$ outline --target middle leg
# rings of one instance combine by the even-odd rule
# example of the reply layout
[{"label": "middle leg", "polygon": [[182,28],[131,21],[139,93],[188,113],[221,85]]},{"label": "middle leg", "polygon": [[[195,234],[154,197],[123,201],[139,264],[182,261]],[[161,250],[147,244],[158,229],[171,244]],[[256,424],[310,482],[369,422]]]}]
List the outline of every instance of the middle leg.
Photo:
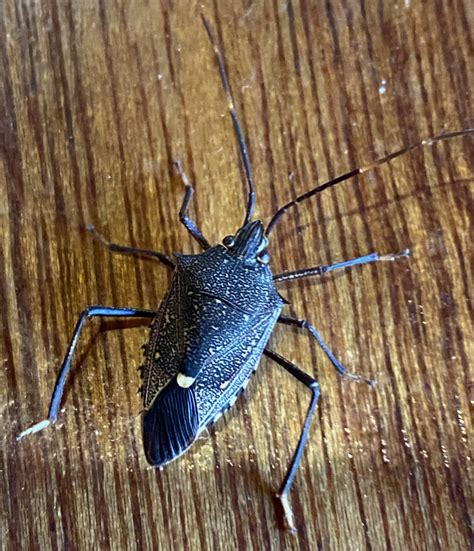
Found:
[{"label": "middle leg", "polygon": [[137,248],[122,245],[108,241],[92,224],[88,224],[86,229],[96,237],[98,241],[108,248],[111,252],[115,253],[128,254],[137,256],[154,258],[158,260],[168,267],[175,269],[175,262],[167,255],[160,252],[147,249]]},{"label": "middle leg", "polygon": [[356,381],[361,381],[366,383],[373,387],[376,385],[376,381],[367,378],[356,374],[350,373],[347,369],[336,357],[330,349],[314,326],[310,324],[307,320],[300,319],[288,316],[280,316],[276,322],[287,325],[292,325],[301,328],[306,329],[317,342],[326,354],[337,371],[340,375]]}]

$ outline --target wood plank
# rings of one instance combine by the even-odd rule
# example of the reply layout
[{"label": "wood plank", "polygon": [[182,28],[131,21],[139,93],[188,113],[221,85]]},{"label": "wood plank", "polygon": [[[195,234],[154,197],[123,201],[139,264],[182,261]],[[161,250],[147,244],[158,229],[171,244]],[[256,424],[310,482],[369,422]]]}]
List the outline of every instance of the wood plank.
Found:
[{"label": "wood plank", "polygon": [[305,332],[278,326],[270,342],[273,348],[319,379],[323,395],[292,496],[299,533],[295,537],[281,530],[274,498],[295,447],[310,397],[309,392],[265,358],[242,399],[207,438],[161,472],[148,466],[142,450],[138,368],[147,325],[127,322],[90,323],[85,333],[59,423],[18,443],[16,434],[45,416],[54,382],[78,315],[89,304],[158,308],[171,275],[157,263],[108,253],[84,228],[91,223],[116,242],[163,251],[199,251],[176,217],[184,192],[171,164],[179,157],[195,183],[192,215],[213,244],[238,228],[243,219],[245,182],[213,54],[198,15],[206,14],[222,45],[237,106],[246,134],[257,187],[257,215],[267,222],[277,207],[314,185],[417,140],[473,125],[473,9],[470,1],[339,2],[162,2],[113,0],[94,2],[0,2],[1,244],[0,267],[2,323],[0,386],[2,549],[311,549],[338,550],[467,549],[472,535],[472,466],[468,436],[471,430],[473,334],[473,136],[458,138],[413,152],[321,195],[286,215],[272,235],[270,250],[274,272],[334,262],[375,251],[385,254],[410,248],[411,259],[356,268],[317,279],[281,284],[281,292],[291,303],[287,311],[312,322],[349,369],[379,380],[376,390],[338,378],[325,356]]}]

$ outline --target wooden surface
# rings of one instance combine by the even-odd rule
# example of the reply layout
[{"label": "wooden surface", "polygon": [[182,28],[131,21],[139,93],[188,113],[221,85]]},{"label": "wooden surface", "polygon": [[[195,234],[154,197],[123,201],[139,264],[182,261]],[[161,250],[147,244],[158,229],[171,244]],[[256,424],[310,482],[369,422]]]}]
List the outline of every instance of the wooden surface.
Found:
[{"label": "wooden surface", "polygon": [[295,446],[310,396],[309,392],[265,358],[243,398],[207,438],[160,473],[147,465],[142,448],[138,372],[147,325],[127,322],[92,323],[86,330],[59,424],[18,443],[17,433],[45,416],[54,382],[78,315],[87,304],[157,308],[171,276],[158,263],[110,254],[84,230],[91,222],[114,241],[170,252],[199,250],[176,217],[184,191],[172,168],[172,159],[181,158],[196,186],[193,215],[212,243],[235,231],[243,219],[244,189],[235,142],[212,53],[198,14],[204,12],[221,40],[239,112],[246,132],[257,184],[258,216],[267,221],[278,205],[324,180],[420,138],[473,125],[473,8],[470,0],[249,2],[67,1],[33,2],[6,0],[0,3],[1,245],[0,271],[2,316],[0,401],[2,549],[184,549],[467,550],[471,533],[472,471],[468,434],[471,428],[473,335],[473,137],[460,138],[413,152],[361,178],[353,180],[288,214],[274,233],[271,248],[273,271],[334,262],[373,251],[387,253],[410,247],[412,259],[352,269],[316,280],[280,285],[291,304],[288,311],[313,322],[346,365],[379,381],[377,389],[340,380],[317,345],[303,332],[279,326],[270,345],[320,380],[323,395],[292,496],[299,531],[296,537],[282,531],[273,499]]}]

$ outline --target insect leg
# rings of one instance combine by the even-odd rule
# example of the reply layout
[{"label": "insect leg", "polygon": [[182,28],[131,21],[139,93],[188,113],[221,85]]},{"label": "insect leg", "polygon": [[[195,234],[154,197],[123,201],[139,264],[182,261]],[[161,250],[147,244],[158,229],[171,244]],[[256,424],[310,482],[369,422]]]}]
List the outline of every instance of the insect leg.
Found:
[{"label": "insect leg", "polygon": [[284,480],[278,495],[283,507],[288,527],[292,532],[296,532],[293,512],[288,500],[288,495],[293,483],[308,437],[311,423],[317,404],[320,394],[320,390],[319,383],[314,379],[301,370],[291,362],[273,351],[266,349],[263,353],[276,362],[312,391],[312,397],[298,443],[297,447]]},{"label": "insect leg", "polygon": [[274,283],[278,283],[284,281],[299,279],[311,276],[320,276],[328,272],[334,271],[339,269],[382,261],[391,261],[410,256],[410,249],[406,249],[398,253],[382,255],[374,253],[330,265],[324,265],[312,267],[294,271],[280,273],[275,275],[273,278]]},{"label": "insect leg", "polygon": [[192,236],[198,241],[205,250],[210,248],[210,244],[192,220],[186,214],[188,207],[190,201],[194,192],[194,189],[187,175],[181,166],[181,162],[177,160],[174,163],[176,169],[185,187],[185,193],[179,213],[179,217],[181,222]]},{"label": "insect leg", "polygon": [[90,306],[82,312],[77,323],[70,343],[59,373],[52,396],[47,419],[41,422],[36,424],[22,432],[17,438],[19,440],[23,437],[43,429],[56,421],[67,378],[71,369],[73,355],[80,335],[85,323],[89,318],[96,317],[132,317],[153,318],[156,316],[156,312],[148,310],[125,308],[117,308],[101,306]]},{"label": "insect leg", "polygon": [[88,224],[86,230],[94,234],[98,241],[107,247],[111,252],[138,256],[155,258],[170,268],[175,268],[175,263],[170,257],[163,253],[147,249],[135,248],[114,243],[107,240],[102,234],[98,232],[94,225]]},{"label": "insect leg", "polygon": [[373,387],[377,382],[356,374],[350,373],[336,357],[327,345],[317,330],[308,321],[286,316],[280,316],[276,322],[288,325],[294,325],[300,328],[306,329],[315,339],[326,354],[337,371],[340,375],[356,381],[361,381],[366,383]]}]

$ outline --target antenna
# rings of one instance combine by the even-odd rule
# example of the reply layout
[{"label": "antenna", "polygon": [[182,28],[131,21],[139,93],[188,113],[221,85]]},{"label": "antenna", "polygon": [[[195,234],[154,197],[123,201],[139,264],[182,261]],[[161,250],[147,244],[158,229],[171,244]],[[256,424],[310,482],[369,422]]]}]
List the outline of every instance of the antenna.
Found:
[{"label": "antenna", "polygon": [[323,191],[355,176],[369,171],[377,167],[418,147],[429,146],[440,141],[465,135],[474,133],[474,128],[467,129],[440,134],[428,139],[421,140],[382,157],[369,164],[354,169],[330,180],[298,196],[294,199],[278,209],[271,219],[264,233],[268,236],[284,214],[291,208],[296,206],[300,203]]},{"label": "antenna", "polygon": [[247,209],[243,225],[246,225],[252,217],[254,209],[255,199],[255,191],[251,168],[244,136],[235,107],[221,51],[217,45],[209,25],[204,16],[201,14],[202,20],[211,44],[214,50],[219,69],[223,89],[227,99],[228,107],[232,120],[244,168],[249,190],[248,195]]}]

